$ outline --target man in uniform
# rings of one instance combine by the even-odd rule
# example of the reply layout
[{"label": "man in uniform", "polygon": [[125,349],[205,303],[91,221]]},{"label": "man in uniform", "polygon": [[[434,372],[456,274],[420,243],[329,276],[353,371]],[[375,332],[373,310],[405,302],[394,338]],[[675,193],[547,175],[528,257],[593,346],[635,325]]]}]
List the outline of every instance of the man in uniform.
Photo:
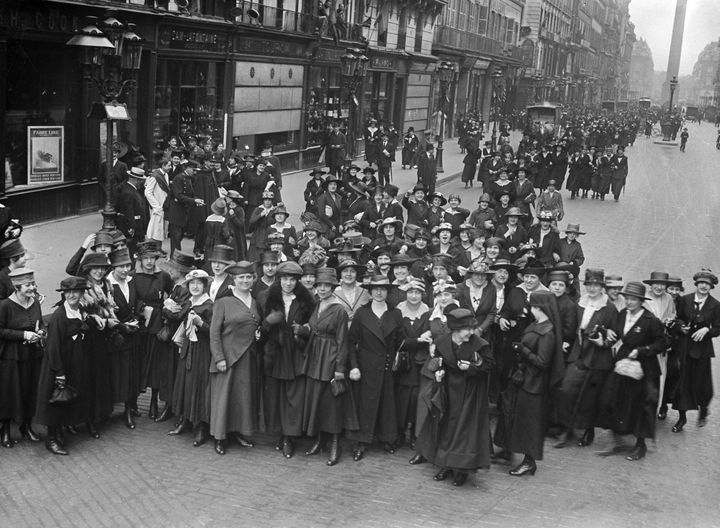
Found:
[{"label": "man in uniform", "polygon": [[117,216],[117,226],[127,239],[127,246],[131,255],[135,254],[138,243],[144,241],[148,218],[148,208],[143,193],[143,185],[146,179],[145,172],[142,168],[134,167],[127,172],[128,180],[119,186],[116,206]]},{"label": "man in uniform", "polygon": [[198,162],[191,160],[185,165],[185,169],[173,179],[171,187],[171,198],[167,212],[168,229],[171,247],[170,258],[175,250],[182,250],[182,245],[183,232],[189,220],[189,209],[204,205],[202,199],[196,198],[194,190],[193,181],[195,173],[200,167]]}]

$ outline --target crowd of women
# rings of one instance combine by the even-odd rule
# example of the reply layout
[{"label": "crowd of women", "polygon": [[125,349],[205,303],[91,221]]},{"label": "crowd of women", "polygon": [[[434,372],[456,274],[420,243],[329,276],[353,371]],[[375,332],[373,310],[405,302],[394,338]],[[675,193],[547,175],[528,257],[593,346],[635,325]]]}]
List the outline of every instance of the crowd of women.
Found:
[{"label": "crowd of women", "polygon": [[[518,204],[483,196],[475,215],[460,207],[460,197],[433,193],[429,204],[420,185],[397,201],[398,189],[373,183],[371,203],[368,182],[355,177],[359,167],[349,166],[343,178],[312,171],[319,192],[308,192],[300,231],[286,221],[290,213],[267,192],[252,231],[249,252],[254,262],[237,259],[236,247],[216,243],[201,262],[177,249],[168,257],[156,241],[142,242],[132,256],[120,231],[97,232],[71,275],[59,284],[60,299],[46,326],[33,271],[25,267],[25,250],[19,238],[2,243],[0,254],[6,265],[0,274],[4,300],[0,301],[0,445],[14,446],[13,421],[28,441],[42,441],[32,425],[46,425],[45,447],[54,454],[65,455],[79,425],[96,439],[118,404],[122,405],[122,422],[128,429],[136,428],[138,394],[149,390],[148,417],[159,422],[175,417],[170,436],[191,432],[194,447],[213,440],[215,453],[223,456],[231,444],[250,449],[258,432],[277,434],[276,448],[286,459],[294,456],[297,443],[308,437],[306,456],[326,451],[328,466],[340,461],[342,437],[352,444],[352,459],[359,462],[374,444],[393,454],[403,443],[415,450],[411,465],[429,461],[440,469],[434,477],[461,486],[476,469],[511,460],[514,452],[524,456],[508,473],[517,476],[535,473],[548,435],[559,438],[556,447],[592,445],[597,427],[613,430],[617,442],[601,454],[624,453],[632,462],[646,456],[646,439],[654,437],[656,419],[666,419],[669,404],[680,413],[672,431],[683,432],[689,410],[699,410],[698,425],[705,425],[713,392],[711,374],[712,338],[720,334],[720,304],[709,294],[719,279],[706,269],[693,275],[694,293],[683,294],[683,280],[657,271],[642,282],[628,281],[597,268],[580,269],[584,262],[579,225],[570,224],[560,239],[557,212],[539,211],[536,225]],[[340,206],[343,187],[368,202],[361,208]],[[623,436],[634,435],[634,446],[625,445]]]}]

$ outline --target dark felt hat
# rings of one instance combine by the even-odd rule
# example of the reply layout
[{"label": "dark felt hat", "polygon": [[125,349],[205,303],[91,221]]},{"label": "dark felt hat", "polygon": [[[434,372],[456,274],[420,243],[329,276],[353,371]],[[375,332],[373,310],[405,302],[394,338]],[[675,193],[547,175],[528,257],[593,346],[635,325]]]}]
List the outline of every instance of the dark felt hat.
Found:
[{"label": "dark felt hat", "polygon": [[646,295],[646,289],[644,285],[640,282],[633,281],[627,283],[621,291],[620,294],[627,296],[631,296],[639,298],[639,299],[648,300],[650,299]]},{"label": "dark felt hat", "polygon": [[19,239],[15,238],[7,241],[3,243],[0,247],[0,258],[5,258],[7,259],[23,255],[26,251]]},{"label": "dark felt hat", "polygon": [[596,269],[588,268],[585,272],[584,284],[599,284],[604,285],[605,281],[605,275],[603,269]]},{"label": "dark felt hat", "polygon": [[279,264],[280,261],[278,253],[273,251],[264,251],[262,255],[261,259],[259,263],[263,265],[267,263],[272,263]]},{"label": "dark felt hat", "polygon": [[650,278],[642,281],[643,283],[648,284],[656,283],[667,284],[669,281],[669,273],[654,271],[650,273]]},{"label": "dark felt hat", "polygon": [[361,285],[364,288],[369,290],[375,288],[384,288],[389,290],[395,287],[390,281],[388,277],[381,275],[374,275],[369,283],[365,283]]},{"label": "dark felt hat", "polygon": [[88,288],[87,282],[85,278],[75,276],[71,276],[64,279],[60,282],[60,287],[56,291],[60,292],[64,292],[76,290],[84,290]]},{"label": "dark felt hat", "polygon": [[166,261],[160,262],[159,266],[161,269],[166,268],[171,268],[176,270],[182,274],[186,274],[195,267],[194,255],[177,250],[176,249],[170,260]]},{"label": "dark felt hat", "polygon": [[213,247],[206,259],[209,262],[217,262],[228,265],[233,263],[234,259],[235,251],[233,247],[226,245],[222,244],[218,244]]},{"label": "dark felt hat", "polygon": [[112,268],[124,265],[131,265],[132,262],[128,248],[121,248],[112,251],[109,256]]},{"label": "dark felt hat", "polygon": [[446,314],[448,328],[451,330],[459,330],[469,328],[474,328],[479,325],[473,314],[469,309],[463,308],[457,308],[450,311]]},{"label": "dark felt hat", "polygon": [[316,276],[316,284],[329,284],[333,286],[338,286],[337,272],[334,268],[326,267],[321,267],[323,268],[318,268],[315,274]]},{"label": "dark felt hat", "polygon": [[80,264],[79,272],[84,273],[91,268],[96,267],[110,268],[110,262],[108,258],[107,254],[103,253],[90,251],[85,254]]}]

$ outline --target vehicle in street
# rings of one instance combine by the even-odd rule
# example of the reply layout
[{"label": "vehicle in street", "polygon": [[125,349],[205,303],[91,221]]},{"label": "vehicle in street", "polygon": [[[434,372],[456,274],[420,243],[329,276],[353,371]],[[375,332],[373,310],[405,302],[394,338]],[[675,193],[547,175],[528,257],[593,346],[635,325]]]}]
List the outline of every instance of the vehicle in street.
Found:
[{"label": "vehicle in street", "polygon": [[536,105],[531,105],[526,107],[526,112],[529,120],[533,125],[542,129],[543,134],[550,134],[556,137],[559,133],[559,126],[561,114],[561,108],[550,103],[543,103]]}]

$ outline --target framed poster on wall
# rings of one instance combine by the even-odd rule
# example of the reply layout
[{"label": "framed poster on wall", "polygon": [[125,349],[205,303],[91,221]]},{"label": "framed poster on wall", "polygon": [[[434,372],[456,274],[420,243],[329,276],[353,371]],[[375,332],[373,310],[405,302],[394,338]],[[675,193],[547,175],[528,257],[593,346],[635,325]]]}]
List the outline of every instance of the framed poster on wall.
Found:
[{"label": "framed poster on wall", "polygon": [[28,126],[28,165],[28,185],[34,185],[60,182],[64,181],[64,126]]}]

